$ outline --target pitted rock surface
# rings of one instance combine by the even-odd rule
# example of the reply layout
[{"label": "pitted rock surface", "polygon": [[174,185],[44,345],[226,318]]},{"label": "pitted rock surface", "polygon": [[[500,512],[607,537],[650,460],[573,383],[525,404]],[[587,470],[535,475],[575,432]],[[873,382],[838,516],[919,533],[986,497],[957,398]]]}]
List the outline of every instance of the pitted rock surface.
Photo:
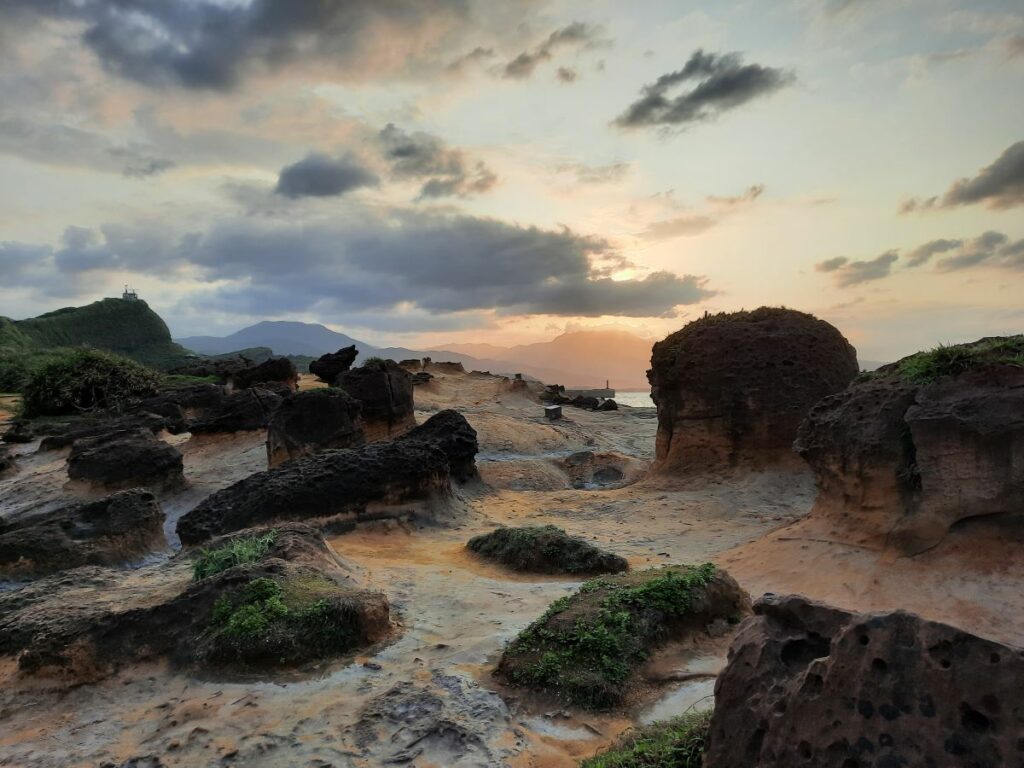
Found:
[{"label": "pitted rock surface", "polygon": [[915,554],[938,544],[957,521],[982,515],[1019,513],[1024,507],[1024,369],[1009,365],[989,365],[925,384],[915,384],[897,375],[897,363],[819,403],[809,414],[794,445],[814,471],[820,492],[812,515],[832,519],[860,535],[862,543],[881,548],[889,546],[905,554]]},{"label": "pitted rock surface", "polygon": [[271,468],[285,461],[331,448],[346,448],[361,445],[364,441],[360,417],[360,403],[339,388],[325,388],[301,392],[284,400],[271,419],[268,429],[267,442],[268,464]]},{"label": "pitted rock surface", "polygon": [[729,652],[728,664],[716,681],[715,704],[705,765],[711,768],[791,768],[804,765],[819,768],[855,768],[913,766],[936,768],[998,768],[1021,765],[1024,727],[1020,682],[1024,677],[1024,652],[909,613],[856,614],[811,601],[802,596],[766,596],[754,605],[755,616],[742,623]]},{"label": "pitted rock surface", "polygon": [[164,515],[152,493],[144,490],[127,490],[94,502],[72,504],[62,508],[12,521],[0,521],[0,572],[9,577],[36,576],[85,565],[113,565],[127,562],[166,545],[163,530]]},{"label": "pitted rock surface", "polygon": [[801,422],[814,403],[845,388],[858,373],[856,351],[835,327],[810,315],[789,309],[763,307],[757,310],[704,316],[654,345],[648,375],[658,412],[659,425],[656,448],[656,468],[669,473],[694,469],[751,465],[756,466],[793,463],[792,445]]}]

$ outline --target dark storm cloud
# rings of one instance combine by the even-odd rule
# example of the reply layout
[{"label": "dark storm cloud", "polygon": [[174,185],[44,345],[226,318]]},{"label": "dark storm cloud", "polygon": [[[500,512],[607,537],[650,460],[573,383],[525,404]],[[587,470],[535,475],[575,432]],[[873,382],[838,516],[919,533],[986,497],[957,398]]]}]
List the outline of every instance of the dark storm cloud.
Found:
[{"label": "dark storm cloud", "polygon": [[438,137],[422,132],[408,133],[389,123],[378,135],[384,158],[390,164],[392,177],[403,179],[425,179],[419,194],[420,199],[451,196],[466,197],[487,192],[497,184],[498,176],[481,161],[473,162],[469,161],[462,150],[449,148]]},{"label": "dark storm cloud", "polygon": [[885,278],[890,274],[893,266],[898,259],[898,251],[890,250],[871,260],[851,261],[843,257],[834,258],[819,263],[814,267],[818,271],[834,274],[836,283],[839,287],[847,287]]},{"label": "dark storm cloud", "polygon": [[312,153],[305,158],[281,170],[275,190],[276,193],[290,198],[339,196],[358,188],[378,185],[380,179],[351,155],[339,158],[333,158],[324,154]]},{"label": "dark storm cloud", "polygon": [[[698,50],[690,58],[682,69],[664,75],[642,89],[640,98],[615,120],[614,124],[626,128],[653,126],[683,126],[690,123],[710,120],[757,98],[771,94],[795,82],[795,75],[784,70],[753,64],[743,64],[741,55],[737,53],[719,55]],[[689,81],[697,82],[692,88],[675,96],[670,96],[670,91]]]},{"label": "dark storm cloud", "polygon": [[908,213],[939,208],[950,208],[981,203],[992,209],[1006,209],[1024,205],[1024,141],[1019,141],[1010,146],[990,165],[982,169],[972,178],[962,178],[953,183],[942,197],[911,198],[900,204],[899,213]]},{"label": "dark storm cloud", "polygon": [[906,266],[910,268],[916,267],[922,265],[930,260],[934,255],[947,252],[963,246],[963,240],[937,239],[924,244],[916,248],[908,255],[907,259]]},{"label": "dark storm cloud", "polygon": [[532,50],[524,51],[506,64],[503,71],[504,78],[523,79],[530,77],[538,65],[551,60],[558,49],[568,47],[592,46],[598,44],[598,30],[580,22],[575,22],[551,33],[545,41]]},{"label": "dark storm cloud", "polygon": [[110,71],[148,85],[179,85],[187,88],[225,90],[235,87],[252,70],[276,71],[290,65],[317,60],[327,61],[349,75],[369,68],[373,52],[383,44],[410,59],[443,52],[447,34],[470,24],[472,0],[260,0],[245,2],[132,0],[6,0],[4,8],[8,23],[45,18],[75,21],[81,25],[81,39]]}]

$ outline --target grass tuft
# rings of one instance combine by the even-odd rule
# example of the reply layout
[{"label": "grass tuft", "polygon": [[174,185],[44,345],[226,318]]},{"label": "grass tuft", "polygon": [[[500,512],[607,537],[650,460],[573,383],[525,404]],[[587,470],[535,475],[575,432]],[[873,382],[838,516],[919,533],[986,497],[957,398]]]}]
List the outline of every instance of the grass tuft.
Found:
[{"label": "grass tuft", "polygon": [[237,565],[255,562],[261,559],[269,550],[276,539],[277,531],[272,530],[261,536],[236,539],[216,548],[201,550],[193,563],[193,578],[197,581],[221,572]]},{"label": "grass tuft", "polygon": [[712,712],[708,710],[692,712],[630,732],[605,752],[585,760],[580,764],[581,768],[701,768],[707,744]]},{"label": "grass tuft", "polygon": [[941,345],[931,350],[916,353],[880,370],[861,374],[860,381],[895,375],[911,383],[922,385],[931,383],[946,377],[956,376],[987,365],[1007,365],[1024,368],[1024,335],[981,340],[972,344]]},{"label": "grass tuft", "polygon": [[712,563],[697,566],[667,567],[619,577],[602,577],[585,582],[576,594],[556,600],[539,619],[534,622],[508,645],[498,670],[513,684],[551,693],[568,702],[589,709],[607,709],[621,700],[630,676],[647,657],[650,648],[663,638],[668,623],[686,617],[717,572]]}]

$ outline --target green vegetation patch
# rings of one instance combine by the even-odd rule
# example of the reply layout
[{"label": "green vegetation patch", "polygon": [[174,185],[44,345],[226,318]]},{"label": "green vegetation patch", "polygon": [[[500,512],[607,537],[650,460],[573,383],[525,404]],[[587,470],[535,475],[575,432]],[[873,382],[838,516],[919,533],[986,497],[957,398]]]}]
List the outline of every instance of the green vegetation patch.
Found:
[{"label": "green vegetation patch", "polygon": [[1015,336],[986,339],[971,344],[941,345],[931,350],[920,352],[873,372],[862,374],[861,380],[896,375],[911,383],[927,384],[945,377],[956,376],[974,369],[989,365],[1008,365],[1024,368],[1024,334]]},{"label": "green vegetation patch", "polygon": [[160,381],[159,374],[134,361],[96,350],[76,349],[55,355],[46,362],[33,370],[23,389],[25,415],[29,417],[77,413],[94,410],[121,411],[131,398],[156,394]]},{"label": "green vegetation patch", "polygon": [[277,580],[267,577],[254,578],[242,588],[220,596],[213,607],[209,623],[203,635],[204,655],[209,661],[242,665],[259,664],[288,665],[325,657],[346,651],[360,640],[359,606],[347,598],[337,584],[321,576],[310,575]]},{"label": "green vegetation patch", "polygon": [[193,563],[193,576],[197,581],[221,572],[238,565],[255,562],[263,558],[276,540],[277,530],[271,530],[261,536],[235,539],[219,547],[201,550]]},{"label": "green vegetation patch", "polygon": [[517,571],[539,573],[593,574],[622,572],[628,569],[628,562],[623,558],[604,551],[579,538],[570,536],[564,530],[552,525],[511,528],[503,527],[489,533],[474,537],[466,544],[470,550],[484,558],[499,563]]},{"label": "green vegetation patch", "polygon": [[580,768],[701,768],[707,746],[712,712],[707,710],[686,713],[673,719],[652,724],[646,727],[631,731],[608,750],[582,762]]},{"label": "green vegetation patch", "polygon": [[[509,644],[496,671],[512,684],[551,693],[572,704],[591,709],[606,709],[620,702],[632,675],[653,648],[667,637],[673,627],[686,620],[716,575],[715,565],[708,563],[698,566],[671,566],[620,576],[596,578],[584,583],[576,594],[556,600],[545,613]],[[721,606],[721,610],[731,610],[731,604]]]}]

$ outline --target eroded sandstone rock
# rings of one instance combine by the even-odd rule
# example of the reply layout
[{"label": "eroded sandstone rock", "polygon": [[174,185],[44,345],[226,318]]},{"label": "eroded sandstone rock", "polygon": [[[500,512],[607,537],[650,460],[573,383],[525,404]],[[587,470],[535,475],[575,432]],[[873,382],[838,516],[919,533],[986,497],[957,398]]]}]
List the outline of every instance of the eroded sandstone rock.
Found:
[{"label": "eroded sandstone rock", "polygon": [[415,425],[413,398],[413,381],[410,373],[391,360],[370,359],[361,366],[341,373],[335,378],[335,384],[360,402],[364,434],[367,440],[377,440],[401,434]]},{"label": "eroded sandstone rock", "polygon": [[889,545],[901,553],[914,554],[938,544],[954,524],[966,518],[994,514],[1020,513],[1024,508],[1024,368],[999,361],[1000,357],[984,350],[1000,348],[1001,340],[984,340],[962,347],[964,354],[976,354],[975,365],[958,372],[922,377],[915,373],[923,358],[917,354],[866,376],[845,391],[822,401],[810,412],[794,446],[814,470],[820,492],[812,514],[833,520],[858,536],[861,543],[881,548]]},{"label": "eroded sandstone rock", "polygon": [[343,530],[362,520],[392,517],[408,514],[396,508],[413,501],[424,501],[450,491],[450,478],[468,478],[475,469],[472,458],[476,452],[475,433],[459,413],[444,410],[402,438],[370,444],[354,449],[333,449],[292,460],[264,472],[257,473],[211,495],[179,520],[177,531],[183,543],[192,544],[238,529],[279,520],[311,520],[332,530]]},{"label": "eroded sandstone rock", "polygon": [[195,417],[187,422],[187,430],[196,434],[257,430],[265,428],[283,400],[282,395],[261,385],[227,394],[214,403],[199,410]]},{"label": "eroded sandstone rock", "polygon": [[14,521],[0,521],[0,573],[9,578],[21,578],[46,574],[86,565],[116,565],[134,560],[166,545],[163,530],[164,514],[152,493],[145,490],[126,490],[94,502],[74,504]]},{"label": "eroded sandstone rock", "polygon": [[340,374],[350,369],[358,354],[355,344],[341,349],[334,353],[327,353],[309,364],[309,371],[323,381],[332,385]]},{"label": "eroded sandstone rock", "polygon": [[270,420],[267,437],[268,466],[272,468],[285,461],[331,448],[345,448],[361,445],[364,441],[360,417],[360,403],[338,387],[304,391],[285,399]]},{"label": "eroded sandstone rock", "polygon": [[665,472],[744,465],[755,467],[794,463],[792,444],[802,420],[817,401],[846,387],[859,371],[855,351],[835,327],[808,314],[787,309],[763,307],[757,310],[704,316],[654,345],[649,376],[659,421],[655,469]]},{"label": "eroded sandstone rock", "polygon": [[1021,707],[1020,681],[1024,678],[1024,652],[909,613],[857,614],[812,602],[801,596],[776,597],[768,594],[754,605],[755,616],[743,623],[733,641],[727,666],[717,679],[709,747],[704,763],[711,768],[791,768],[805,765],[820,768],[856,768],[910,766],[998,768],[1021,763],[1024,711]]},{"label": "eroded sandstone rock", "polygon": [[22,672],[58,674],[75,683],[96,680],[132,661],[164,657],[183,667],[271,669],[334,656],[382,640],[390,630],[388,601],[384,595],[361,588],[350,569],[329,548],[318,531],[296,524],[242,531],[209,544],[210,552],[246,539],[272,537],[272,544],[250,557],[196,579],[193,560],[210,556],[208,552],[183,553],[169,562],[130,573],[89,566],[65,572],[0,595],[0,654],[16,654]]},{"label": "eroded sandstone rock", "polygon": [[109,489],[118,488],[147,487],[156,490],[176,488],[184,483],[182,455],[177,449],[159,439],[146,429],[127,429],[75,440],[68,459],[68,474],[71,479],[83,481]]}]

